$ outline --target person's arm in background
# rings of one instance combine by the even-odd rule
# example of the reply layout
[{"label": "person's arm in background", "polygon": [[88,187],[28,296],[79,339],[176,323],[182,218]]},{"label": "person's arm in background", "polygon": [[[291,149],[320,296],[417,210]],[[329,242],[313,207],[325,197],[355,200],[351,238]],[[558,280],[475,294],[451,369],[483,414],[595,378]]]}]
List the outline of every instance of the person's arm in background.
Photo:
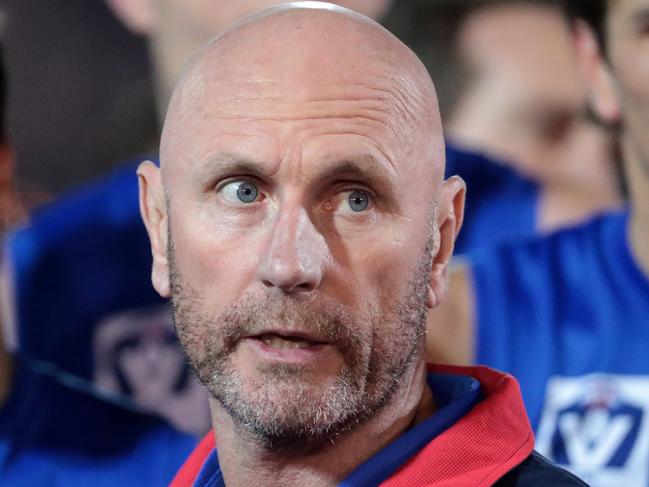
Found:
[{"label": "person's arm in background", "polygon": [[458,261],[450,271],[448,294],[439,306],[428,313],[427,328],[426,357],[429,362],[457,364],[472,364],[475,360],[475,304],[470,276],[469,267],[466,261]]}]

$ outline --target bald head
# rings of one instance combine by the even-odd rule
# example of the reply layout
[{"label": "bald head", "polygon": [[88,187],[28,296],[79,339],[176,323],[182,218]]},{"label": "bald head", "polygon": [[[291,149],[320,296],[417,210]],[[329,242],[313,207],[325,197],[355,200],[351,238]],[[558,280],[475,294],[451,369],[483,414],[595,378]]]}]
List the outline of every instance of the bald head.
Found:
[{"label": "bald head", "polygon": [[[384,408],[398,386],[417,396],[424,387],[423,343],[426,306],[434,307],[444,293],[446,271],[463,210],[463,184],[458,180],[441,182],[444,162],[443,141],[435,92],[425,68],[405,46],[377,24],[351,11],[315,2],[278,7],[243,22],[202,48],[187,66],[172,97],[162,137],[160,170],[150,162],[139,168],[142,213],[153,245],[153,284],[162,295],[172,297],[179,337],[197,373],[212,395],[214,419],[227,415],[261,439],[280,439],[302,449],[304,441],[319,443]],[[299,336],[307,349],[297,352],[286,337]],[[256,349],[257,337],[272,337],[267,349]],[[403,402],[388,407],[399,410]]]},{"label": "bald head", "polygon": [[320,2],[295,2],[268,9],[241,22],[208,43],[195,54],[186,67],[173,93],[164,128],[161,147],[161,161],[164,167],[169,163],[187,161],[187,156],[195,161],[207,155],[198,153],[185,154],[178,144],[189,132],[201,131],[200,123],[209,119],[251,121],[262,119],[289,120],[295,118],[344,117],[351,108],[358,108],[359,122],[381,126],[388,137],[380,148],[389,159],[393,157],[388,146],[397,141],[421,152],[421,162],[430,166],[435,163],[437,180],[441,176],[443,141],[435,91],[427,71],[416,56],[401,42],[377,23],[348,9]]}]

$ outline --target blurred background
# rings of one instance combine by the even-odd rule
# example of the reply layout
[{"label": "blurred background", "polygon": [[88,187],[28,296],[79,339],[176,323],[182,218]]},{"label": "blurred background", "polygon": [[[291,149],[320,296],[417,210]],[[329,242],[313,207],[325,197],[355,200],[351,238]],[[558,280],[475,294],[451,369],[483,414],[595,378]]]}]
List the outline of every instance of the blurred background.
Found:
[{"label": "blurred background", "polygon": [[16,167],[20,186],[34,197],[57,194],[104,174],[109,168],[134,155],[150,151],[157,143],[157,125],[150,78],[149,58],[145,41],[128,30],[112,15],[105,1],[71,0],[5,0],[0,3],[4,11],[3,17],[5,54],[9,83],[8,119],[17,157]]}]

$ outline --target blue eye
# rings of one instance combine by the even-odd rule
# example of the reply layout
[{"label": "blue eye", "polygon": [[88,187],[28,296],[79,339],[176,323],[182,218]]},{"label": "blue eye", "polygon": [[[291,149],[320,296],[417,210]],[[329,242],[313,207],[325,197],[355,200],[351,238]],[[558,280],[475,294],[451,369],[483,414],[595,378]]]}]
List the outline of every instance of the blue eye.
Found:
[{"label": "blue eye", "polygon": [[363,191],[355,190],[349,193],[348,200],[349,207],[355,212],[361,212],[365,210],[369,207],[370,202],[368,193]]},{"label": "blue eye", "polygon": [[226,200],[232,203],[244,203],[249,204],[258,200],[260,193],[256,185],[248,181],[233,181],[223,186],[220,191]]}]

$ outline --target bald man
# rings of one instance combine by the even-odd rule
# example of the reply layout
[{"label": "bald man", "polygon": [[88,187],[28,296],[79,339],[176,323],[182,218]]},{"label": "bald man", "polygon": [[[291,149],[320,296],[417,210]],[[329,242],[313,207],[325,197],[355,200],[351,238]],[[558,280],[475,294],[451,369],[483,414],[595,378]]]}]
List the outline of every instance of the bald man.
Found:
[{"label": "bald man", "polygon": [[332,5],[305,2],[273,8],[242,23],[202,48],[191,60],[173,93],[162,136],[160,167],[145,161],[139,169],[141,211],[151,241],[153,285],[162,296],[171,298],[178,336],[197,375],[209,393],[213,428],[175,479],[175,485],[379,485],[549,485],[583,485],[580,481],[548,465],[533,452],[533,439],[514,379],[484,368],[466,369],[427,366],[423,357],[426,311],[443,300],[446,271],[462,218],[465,187],[458,177],[443,181],[444,144],[434,88],[424,66],[401,42],[369,19]]}]

